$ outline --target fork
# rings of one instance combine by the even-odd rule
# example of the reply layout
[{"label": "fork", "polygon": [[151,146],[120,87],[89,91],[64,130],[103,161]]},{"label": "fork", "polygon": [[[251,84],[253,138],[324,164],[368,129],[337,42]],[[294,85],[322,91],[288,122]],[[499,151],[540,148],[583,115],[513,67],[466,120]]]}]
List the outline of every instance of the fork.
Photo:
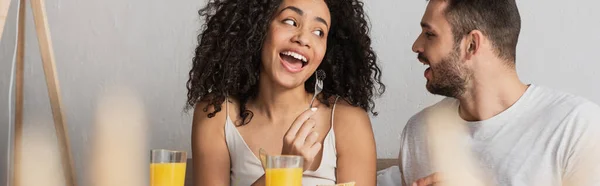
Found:
[{"label": "fork", "polygon": [[313,107],[313,104],[315,99],[318,94],[322,92],[323,88],[323,81],[326,77],[326,76],[325,72],[321,69],[319,69],[315,74],[316,78],[315,83],[315,91],[309,107],[309,109]]}]

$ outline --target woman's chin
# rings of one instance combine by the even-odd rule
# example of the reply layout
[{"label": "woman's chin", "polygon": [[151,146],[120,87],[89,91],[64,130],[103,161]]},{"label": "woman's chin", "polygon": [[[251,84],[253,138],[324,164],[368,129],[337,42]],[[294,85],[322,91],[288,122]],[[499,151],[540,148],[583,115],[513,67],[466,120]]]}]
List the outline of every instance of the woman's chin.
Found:
[{"label": "woman's chin", "polygon": [[279,86],[285,89],[292,89],[300,87],[300,86],[304,85],[304,80],[298,77],[286,76],[279,76],[281,77],[276,77],[274,83],[275,83]]},{"label": "woman's chin", "polygon": [[271,71],[271,73],[266,73],[262,74],[266,81],[263,83],[267,83],[271,84],[266,87],[271,87],[275,88],[275,87],[283,89],[294,89],[303,86],[307,78],[306,79],[306,74],[300,73],[289,73],[286,71],[282,70],[280,71]]}]

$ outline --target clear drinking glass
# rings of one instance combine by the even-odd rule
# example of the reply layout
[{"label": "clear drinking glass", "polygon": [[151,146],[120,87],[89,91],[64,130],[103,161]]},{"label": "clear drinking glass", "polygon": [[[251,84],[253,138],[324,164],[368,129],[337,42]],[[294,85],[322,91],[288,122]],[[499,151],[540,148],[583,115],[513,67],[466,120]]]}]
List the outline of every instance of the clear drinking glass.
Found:
[{"label": "clear drinking glass", "polygon": [[152,149],[150,159],[151,160],[150,169],[150,186],[184,186],[185,178],[187,155],[187,153],[183,151],[176,151],[161,149]]},{"label": "clear drinking glass", "polygon": [[278,156],[267,156],[266,163],[266,186],[302,186],[303,163],[303,159],[301,156],[283,155]]}]

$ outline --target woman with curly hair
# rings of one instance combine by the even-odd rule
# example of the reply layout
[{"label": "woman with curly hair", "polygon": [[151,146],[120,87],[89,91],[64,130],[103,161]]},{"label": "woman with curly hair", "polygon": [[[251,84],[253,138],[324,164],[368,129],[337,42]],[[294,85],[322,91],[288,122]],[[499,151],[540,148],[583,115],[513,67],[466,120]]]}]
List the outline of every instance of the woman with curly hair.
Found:
[{"label": "woman with curly hair", "polygon": [[[264,149],[269,154],[299,155],[304,158],[303,185],[323,185],[355,181],[358,186],[376,185],[376,154],[374,138],[368,112],[375,114],[373,97],[382,94],[385,88],[381,81],[381,71],[376,62],[376,56],[372,49],[368,26],[362,3],[358,0],[210,0],[207,6],[199,11],[205,22],[201,33],[187,84],[188,92],[187,108],[195,108],[192,132],[192,152],[196,185],[265,185],[264,171],[259,160],[259,149]],[[326,74],[321,92],[310,108],[315,91],[315,73],[319,69]]]}]

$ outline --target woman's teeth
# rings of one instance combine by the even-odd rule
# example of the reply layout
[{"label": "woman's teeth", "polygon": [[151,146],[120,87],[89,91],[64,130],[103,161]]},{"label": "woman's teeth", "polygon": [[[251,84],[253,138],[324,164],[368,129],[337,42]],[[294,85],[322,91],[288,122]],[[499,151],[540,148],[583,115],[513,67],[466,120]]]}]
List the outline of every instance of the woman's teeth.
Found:
[{"label": "woman's teeth", "polygon": [[290,51],[286,51],[281,53],[282,55],[286,55],[294,58],[302,62],[303,63],[307,63],[307,59],[303,55]]}]

